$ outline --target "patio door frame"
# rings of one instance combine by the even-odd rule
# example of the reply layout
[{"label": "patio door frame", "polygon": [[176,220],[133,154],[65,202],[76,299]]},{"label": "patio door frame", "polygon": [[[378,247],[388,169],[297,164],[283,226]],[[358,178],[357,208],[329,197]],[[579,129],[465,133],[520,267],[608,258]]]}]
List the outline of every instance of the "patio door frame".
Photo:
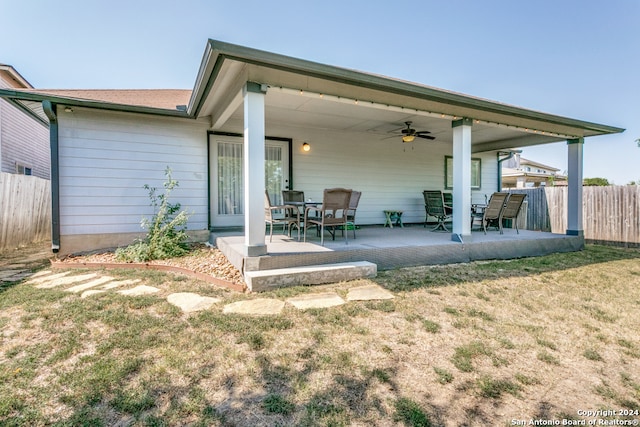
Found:
[{"label": "patio door frame", "polygon": [[[209,229],[224,228],[243,228],[244,224],[244,214],[226,215],[217,213],[218,199],[217,175],[218,171],[217,142],[222,139],[227,138],[231,140],[237,138],[238,143],[243,143],[243,134],[239,133],[234,133],[214,131],[207,131],[208,171],[208,221]],[[293,189],[293,160],[292,152],[293,140],[290,138],[274,137],[268,136],[265,139],[265,145],[282,147],[283,177],[283,189]]]}]

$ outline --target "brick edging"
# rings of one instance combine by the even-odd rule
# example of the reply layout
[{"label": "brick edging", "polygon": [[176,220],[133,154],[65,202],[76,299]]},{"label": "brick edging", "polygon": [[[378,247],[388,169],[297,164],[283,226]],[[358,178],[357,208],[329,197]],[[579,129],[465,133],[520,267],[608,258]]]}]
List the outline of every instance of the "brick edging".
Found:
[{"label": "brick edging", "polygon": [[182,267],[158,264],[140,263],[112,263],[90,262],[76,262],[72,263],[55,261],[51,260],[51,267],[56,269],[73,268],[93,268],[97,269],[101,268],[108,269],[147,269],[180,273],[202,280],[214,285],[241,292],[247,292],[246,285],[237,284],[226,280],[217,278],[207,274],[198,272]]}]

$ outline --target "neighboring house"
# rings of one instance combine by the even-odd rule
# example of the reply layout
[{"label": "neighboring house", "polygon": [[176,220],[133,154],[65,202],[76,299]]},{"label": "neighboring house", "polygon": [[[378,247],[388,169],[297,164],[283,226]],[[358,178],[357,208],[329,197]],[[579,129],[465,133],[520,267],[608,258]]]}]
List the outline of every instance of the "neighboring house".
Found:
[{"label": "neighboring house", "polygon": [[[165,167],[169,166],[180,186],[171,194],[191,215],[188,228],[195,239],[207,240],[210,228],[243,227],[245,265],[252,263],[249,258],[266,255],[264,193],[268,187],[277,203],[280,188],[302,189],[308,198],[321,199],[324,188],[345,187],[363,191],[357,215],[360,224],[383,224],[385,208],[404,210],[403,222],[424,222],[423,190],[452,188],[454,205],[452,241],[471,235],[469,216],[472,203],[481,203],[498,185],[497,151],[567,140],[568,146],[569,198],[567,235],[582,235],[581,205],[582,151],[584,137],[621,132],[620,128],[547,114],[382,76],[325,65],[217,41],[208,40],[193,91],[82,91],[0,90],[0,96],[26,107],[50,122],[52,155],[53,249],[64,253],[123,245],[140,236],[140,216],[153,214],[144,185],[162,188]],[[417,131],[430,131],[435,140],[419,138],[405,144],[402,139],[406,121]]]},{"label": "neighboring house", "polygon": [[[0,172],[13,173],[35,176],[46,179],[50,179],[49,133],[47,122],[43,120],[39,120],[30,110],[22,109],[18,106],[0,98]],[[33,87],[10,65],[0,64],[0,89],[29,89]]]},{"label": "neighboring house", "polygon": [[543,186],[564,185],[566,186],[567,176],[560,173],[560,169],[527,159],[521,157],[517,152],[512,158],[502,163],[502,188],[526,188]]}]

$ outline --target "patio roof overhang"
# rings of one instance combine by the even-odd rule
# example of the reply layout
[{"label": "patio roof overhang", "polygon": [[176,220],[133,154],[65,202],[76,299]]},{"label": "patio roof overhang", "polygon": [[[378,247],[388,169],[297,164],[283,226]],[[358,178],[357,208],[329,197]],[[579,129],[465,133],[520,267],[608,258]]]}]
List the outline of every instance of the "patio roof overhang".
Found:
[{"label": "patio roof overhang", "polygon": [[242,88],[248,80],[268,87],[265,99],[267,135],[297,137],[289,133],[300,128],[300,138],[308,128],[346,132],[364,132],[381,139],[397,134],[406,121],[412,121],[415,129],[429,129],[439,142],[452,142],[451,121],[465,117],[473,119],[472,152],[478,152],[543,144],[571,139],[622,132],[622,128],[578,120],[540,112],[392,78],[317,63],[213,40],[209,40],[201,64],[187,112],[192,117],[210,116],[213,130],[241,133],[242,129]]},{"label": "patio roof overhang", "polygon": [[185,110],[119,102],[101,96],[99,91],[85,91],[84,96],[70,96],[68,91],[50,91],[34,89],[0,89],[0,95],[44,123],[49,122],[42,108],[42,101],[63,105],[196,119],[209,118],[212,130],[239,133],[243,130],[242,89],[248,80],[268,87],[265,99],[267,135],[304,138],[305,129],[312,129],[367,133],[372,138],[384,139],[398,134],[406,121],[413,121],[412,128],[431,131],[439,142],[452,142],[451,121],[462,118],[473,118],[472,152],[478,152],[530,146],[593,136],[623,132],[622,128],[563,117],[374,74],[317,63],[214,40],[208,40],[190,100]]}]

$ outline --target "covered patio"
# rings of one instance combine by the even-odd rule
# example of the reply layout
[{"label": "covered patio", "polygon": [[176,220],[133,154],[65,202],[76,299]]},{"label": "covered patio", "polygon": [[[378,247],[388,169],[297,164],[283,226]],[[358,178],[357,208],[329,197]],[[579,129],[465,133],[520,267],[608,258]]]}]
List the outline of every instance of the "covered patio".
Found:
[{"label": "covered patio", "polygon": [[[463,262],[481,259],[522,257],[582,249],[582,159],[585,137],[620,132],[624,129],[539,112],[405,81],[326,65],[210,40],[188,109],[197,116],[212,116],[212,144],[232,136],[242,138],[244,197],[233,205],[242,205],[242,234],[229,235],[221,231],[228,216],[221,215],[221,203],[211,209],[211,222],[216,242],[234,264],[244,272],[296,266],[363,260],[374,262],[382,269],[411,265]],[[566,140],[568,153],[569,197],[566,236],[534,232],[484,234],[470,231],[469,216],[472,204],[485,202],[492,192],[499,190],[501,155],[519,147],[551,143]],[[341,187],[362,191],[362,203],[358,213],[362,229],[348,245],[338,238],[322,247],[313,242],[307,244],[280,238],[269,244],[265,235],[264,192],[268,191],[277,197],[279,190],[272,190],[265,173],[265,150],[269,136],[285,137],[289,144],[288,178],[283,184],[286,189],[304,190],[313,200],[320,200],[324,188]],[[418,223],[425,217],[420,193],[426,189],[443,189],[452,192],[454,208],[450,233],[433,233],[419,226],[391,230],[379,228],[381,211],[391,208],[405,211],[405,221]],[[433,136],[429,142],[416,138],[402,140],[404,124]],[[211,158],[212,177],[219,172]]]},{"label": "covered patio", "polygon": [[309,266],[366,261],[377,265],[377,269],[384,270],[411,266],[462,263],[481,260],[519,258],[580,250],[584,244],[584,237],[535,231],[521,230],[518,235],[515,229],[505,228],[502,236],[497,230],[489,230],[486,235],[481,231],[474,231],[462,242],[452,241],[449,233],[432,231],[419,224],[412,224],[401,227],[388,228],[380,225],[363,226],[358,229],[356,239],[350,230],[347,244],[338,230],[335,240],[325,238],[324,246],[320,246],[320,241],[315,232],[308,233],[307,242],[298,241],[295,234],[291,238],[284,234],[274,234],[272,243],[267,241],[267,254],[247,259],[243,254],[244,236],[241,232],[212,232],[212,239],[235,267],[244,272],[286,269]]}]

